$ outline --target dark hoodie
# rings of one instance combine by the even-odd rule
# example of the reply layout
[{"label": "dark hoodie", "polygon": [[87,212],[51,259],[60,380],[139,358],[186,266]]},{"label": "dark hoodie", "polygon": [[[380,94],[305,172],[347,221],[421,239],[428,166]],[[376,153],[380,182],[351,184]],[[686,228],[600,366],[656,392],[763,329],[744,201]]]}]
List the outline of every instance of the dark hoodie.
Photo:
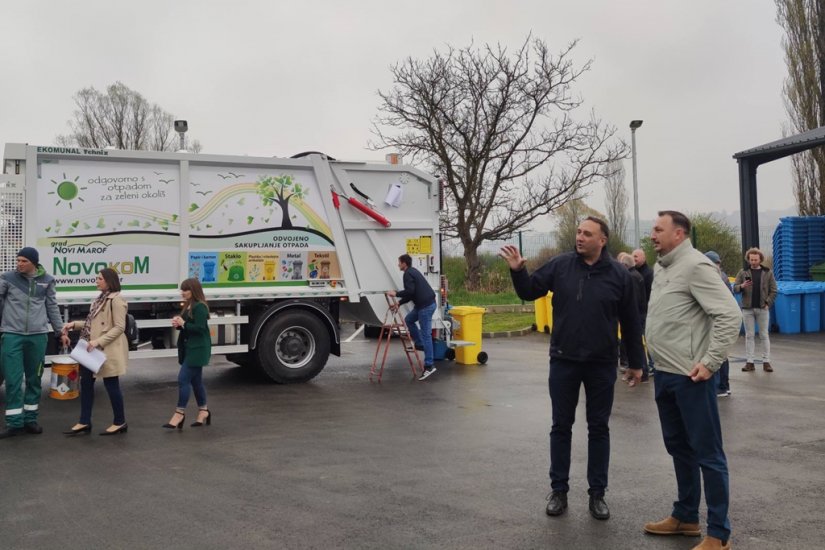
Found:
[{"label": "dark hoodie", "polygon": [[599,258],[592,266],[587,264],[577,252],[565,253],[555,257],[530,275],[526,269],[511,272],[514,288],[521,299],[532,301],[546,295],[548,291],[552,291],[553,325],[550,350],[550,357],[571,361],[598,363],[618,362],[618,326],[620,322],[623,338],[627,345],[630,368],[641,368],[644,363],[644,353],[641,336],[641,324],[632,281],[627,269],[614,259],[603,249]]}]

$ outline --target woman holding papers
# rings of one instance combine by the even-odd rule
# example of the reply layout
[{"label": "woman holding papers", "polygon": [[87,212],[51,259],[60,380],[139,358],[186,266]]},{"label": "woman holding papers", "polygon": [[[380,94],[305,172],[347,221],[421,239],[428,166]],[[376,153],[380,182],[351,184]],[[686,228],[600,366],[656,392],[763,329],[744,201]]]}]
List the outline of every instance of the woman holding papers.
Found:
[{"label": "woman holding papers", "polygon": [[212,415],[207,405],[206,393],[202,377],[202,368],[209,364],[211,353],[211,337],[208,325],[209,312],[202,286],[198,278],[190,278],[183,281],[180,286],[181,294],[184,302],[181,314],[172,319],[172,325],[180,331],[178,342],[178,352],[180,367],[178,379],[179,396],[177,406],[169,422],[163,425],[164,428],[182,430],[185,419],[185,411],[190,395],[190,386],[195,395],[198,411],[196,421],[190,425],[196,427],[211,425]]},{"label": "woman holding papers", "polygon": [[75,321],[64,324],[62,333],[67,334],[69,330],[81,330],[80,339],[87,341],[87,352],[96,348],[102,350],[106,358],[99,371],[94,373],[84,366],[80,366],[81,382],[81,409],[79,422],[63,434],[72,436],[91,432],[92,426],[91,419],[94,397],[94,384],[96,376],[102,378],[112,406],[114,417],[112,425],[100,434],[106,436],[127,432],[128,427],[125,418],[123,397],[119,384],[119,376],[125,374],[128,361],[128,342],[124,332],[126,324],[127,304],[120,296],[121,285],[118,273],[110,268],[104,268],[96,276],[96,286],[101,293],[92,304],[87,318],[83,321]]}]

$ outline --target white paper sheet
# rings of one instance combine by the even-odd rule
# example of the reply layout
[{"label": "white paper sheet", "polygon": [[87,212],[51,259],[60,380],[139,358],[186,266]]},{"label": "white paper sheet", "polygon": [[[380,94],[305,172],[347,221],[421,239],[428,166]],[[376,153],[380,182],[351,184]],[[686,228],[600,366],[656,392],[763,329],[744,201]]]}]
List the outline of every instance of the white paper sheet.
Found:
[{"label": "white paper sheet", "polygon": [[399,183],[392,183],[389,188],[385,199],[385,203],[393,207],[400,207],[403,200],[403,186]]},{"label": "white paper sheet", "polygon": [[85,367],[95,373],[98,373],[106,358],[105,354],[99,349],[95,348],[90,352],[87,351],[88,346],[88,342],[81,338],[69,356]]}]

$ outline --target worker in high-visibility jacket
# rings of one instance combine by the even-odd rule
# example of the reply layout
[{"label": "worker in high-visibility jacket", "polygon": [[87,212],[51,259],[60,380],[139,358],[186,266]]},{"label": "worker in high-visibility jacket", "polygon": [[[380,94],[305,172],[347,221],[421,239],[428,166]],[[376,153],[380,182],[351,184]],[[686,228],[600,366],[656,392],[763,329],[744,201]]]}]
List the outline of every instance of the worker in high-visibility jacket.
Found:
[{"label": "worker in high-visibility jacket", "polygon": [[[57,304],[54,278],[39,264],[39,252],[31,247],[24,247],[17,254],[17,270],[4,273],[0,277],[0,342],[0,357],[6,385],[6,429],[0,433],[0,439],[23,434],[40,434],[43,430],[38,423],[39,404],[41,393],[41,380],[50,324],[55,335],[61,334],[63,324]],[[65,347],[69,345],[68,336],[60,335],[61,341]],[[22,387],[25,377],[25,392]]]}]

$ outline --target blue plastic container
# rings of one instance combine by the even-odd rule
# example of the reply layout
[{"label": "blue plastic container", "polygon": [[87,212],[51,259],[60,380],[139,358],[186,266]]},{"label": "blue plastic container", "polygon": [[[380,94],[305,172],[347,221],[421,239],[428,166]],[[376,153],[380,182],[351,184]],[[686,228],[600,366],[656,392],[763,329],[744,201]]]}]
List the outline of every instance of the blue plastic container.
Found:
[{"label": "blue plastic container", "polygon": [[[782,218],[772,237],[773,246],[774,268],[777,279],[783,281],[809,281],[812,277],[805,271],[820,258],[825,258],[825,216],[811,216],[807,217],[788,217]],[[825,327],[821,322],[822,329]]]},{"label": "blue plastic container", "polygon": [[797,334],[801,332],[802,310],[802,296],[805,290],[796,283],[786,283],[778,285],[779,289],[775,303],[776,321],[780,333],[791,334]]},{"label": "blue plastic container", "polygon": [[445,360],[446,354],[448,348],[445,340],[441,339],[433,338],[433,350],[434,360]]},{"label": "blue plastic container", "polygon": [[[741,293],[733,293],[734,297],[736,301],[740,308],[741,310],[742,304],[742,297]],[[743,321],[740,327],[740,334],[744,334],[744,321]]]},{"label": "blue plastic container", "polygon": [[802,295],[802,304],[803,308],[802,319],[802,331],[806,333],[819,332],[821,328],[821,294],[817,285],[811,285],[806,289],[806,293]]},{"label": "blue plastic container", "polygon": [[825,332],[825,282],[814,283],[819,285],[820,291],[820,330]]}]

